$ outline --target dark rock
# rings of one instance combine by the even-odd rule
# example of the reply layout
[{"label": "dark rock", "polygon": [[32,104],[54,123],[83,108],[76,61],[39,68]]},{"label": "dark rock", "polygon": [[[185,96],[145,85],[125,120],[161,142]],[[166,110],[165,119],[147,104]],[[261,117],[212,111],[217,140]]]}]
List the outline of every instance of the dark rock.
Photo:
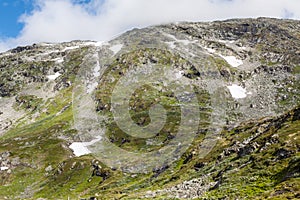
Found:
[{"label": "dark rock", "polygon": [[193,66],[192,66],[189,71],[190,72],[184,73],[183,77],[184,76],[190,79],[193,79],[200,76],[201,75],[199,71]]},{"label": "dark rock", "polygon": [[283,148],[281,148],[277,150],[273,155],[277,156],[277,157],[279,160],[284,159],[289,157],[294,153],[291,151],[287,150]]},{"label": "dark rock", "polygon": [[11,50],[11,53],[19,53],[26,50],[30,50],[34,48],[33,46],[19,46]]},{"label": "dark rock", "polygon": [[227,70],[224,69],[220,70],[221,77],[222,76],[225,78],[229,78],[230,76],[230,72]]},{"label": "dark rock", "polygon": [[93,176],[97,176],[102,177],[103,181],[102,179],[102,182],[108,178],[109,178],[110,174],[110,172],[109,171],[104,169],[98,164],[100,162],[96,161],[93,161],[92,163],[93,171],[91,176],[88,181],[92,181],[91,180]]},{"label": "dark rock", "polygon": [[188,153],[188,156],[184,159],[183,164],[186,164],[192,159],[193,155],[191,152],[189,155]]},{"label": "dark rock", "polygon": [[292,121],[295,121],[300,120],[300,108],[298,108],[293,111],[293,116]]},{"label": "dark rock", "polygon": [[157,177],[162,173],[168,169],[170,167],[167,165],[165,165],[161,167],[156,169],[153,169],[153,173],[154,173],[152,177],[156,178]]},{"label": "dark rock", "polygon": [[238,153],[237,151],[238,157],[242,157],[246,155],[248,155],[254,151],[255,149],[256,148],[251,145],[246,145],[245,147],[238,149]]},{"label": "dark rock", "polygon": [[206,165],[202,162],[199,162],[194,165],[194,169],[197,171]]},{"label": "dark rock", "polygon": [[131,141],[125,138],[122,138],[121,143],[122,144],[130,142]]},{"label": "dark rock", "polygon": [[221,184],[221,180],[220,180],[218,181],[217,181],[215,185],[213,187],[209,188],[209,191],[215,190],[215,189],[219,188]]},{"label": "dark rock", "polygon": [[300,171],[300,162],[299,158],[294,158],[289,162],[287,167],[285,168],[274,177],[277,177],[277,180],[281,182],[285,181],[291,178],[299,177]]}]

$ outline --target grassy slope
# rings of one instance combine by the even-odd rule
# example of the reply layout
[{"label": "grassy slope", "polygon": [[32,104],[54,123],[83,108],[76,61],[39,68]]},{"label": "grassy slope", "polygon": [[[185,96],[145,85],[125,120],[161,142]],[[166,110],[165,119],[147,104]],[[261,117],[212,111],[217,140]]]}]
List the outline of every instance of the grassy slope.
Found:
[{"label": "grassy slope", "polygon": [[[1,140],[0,151],[10,151],[13,157],[20,157],[21,164],[8,176],[2,176],[2,185],[0,189],[0,198],[15,198],[27,189],[35,192],[34,198],[41,197],[52,199],[66,199],[68,196],[75,200],[80,196],[92,196],[96,194],[107,199],[114,197],[136,198],[146,191],[174,185],[188,179],[198,177],[211,172],[210,181],[220,180],[220,171],[223,171],[221,186],[204,194],[207,198],[212,199],[225,197],[234,198],[256,198],[261,199],[266,198],[283,199],[287,197],[299,197],[300,190],[299,171],[300,156],[299,151],[300,116],[298,108],[296,115],[292,112],[277,119],[266,119],[247,123],[233,130],[223,132],[222,138],[211,153],[203,159],[199,160],[196,155],[189,157],[189,153],[195,149],[201,137],[196,140],[194,145],[179,161],[156,177],[154,173],[143,175],[134,176],[116,171],[110,171],[110,178],[101,183],[102,178],[94,177],[91,182],[87,181],[91,174],[91,167],[90,163],[93,158],[89,155],[70,159],[71,151],[65,148],[66,142],[56,138],[62,131],[64,135],[72,134],[70,123],[72,116],[71,109],[67,109],[60,117],[44,119],[36,123],[9,132],[6,140]],[[261,127],[266,127],[260,135],[250,142],[248,146],[255,143],[257,147],[251,153],[243,155],[236,152],[219,157],[223,150],[232,146],[238,141],[242,142],[246,138],[258,132]],[[279,152],[280,148],[289,152],[285,159]],[[44,169],[50,165],[54,168],[48,174]],[[200,170],[195,168],[195,164],[204,163],[204,165]],[[18,137],[14,137],[15,131],[19,132]],[[136,189],[139,193],[133,193]],[[26,193],[21,196],[26,197]]]},{"label": "grassy slope", "polygon": [[[52,101],[46,102],[41,108],[35,108],[35,111],[43,110],[43,106],[47,108],[48,113],[40,116],[36,122],[27,125],[21,124],[8,132],[0,142],[0,152],[11,151],[11,158],[20,157],[20,164],[14,169],[10,175],[1,174],[0,198],[30,198],[35,199],[39,197],[54,199],[65,199],[69,196],[72,200],[81,197],[98,196],[103,199],[122,198],[134,199],[142,196],[148,191],[173,186],[185,180],[200,177],[204,174],[211,174],[206,181],[213,182],[222,179],[221,185],[216,189],[206,192],[205,198],[213,199],[227,197],[231,199],[236,198],[263,198],[268,197],[281,199],[289,196],[296,198],[299,193],[299,159],[299,133],[300,129],[299,112],[295,114],[292,112],[277,119],[262,119],[258,121],[248,122],[233,130],[223,131],[222,138],[210,154],[203,159],[199,159],[196,154],[191,153],[197,149],[203,138],[202,133],[196,138],[192,147],[184,154],[180,160],[161,173],[154,172],[146,175],[140,175],[124,174],[118,171],[113,171],[104,167],[110,174],[110,178],[102,182],[102,177],[94,177],[91,182],[87,182],[92,172],[91,163],[93,157],[89,155],[76,158],[72,157],[72,152],[67,148],[68,144],[65,140],[57,139],[61,136],[72,138],[76,133],[72,128],[72,107],[70,106],[58,116],[54,115],[70,104],[71,100],[72,87],[62,90]],[[242,141],[258,132],[262,133],[248,144],[256,147],[249,152],[242,155],[236,151],[224,156],[220,156],[224,150],[234,146],[238,141]],[[140,146],[139,141],[134,141],[126,145],[127,148],[135,148]],[[143,102],[141,110],[136,110],[138,114],[143,116],[143,109],[147,109],[147,102]],[[279,149],[290,152],[286,158],[281,158]],[[173,98],[164,98],[167,104],[175,103]],[[206,104],[208,99],[201,99],[200,103]],[[45,169],[51,165],[52,169],[46,173]],[[138,102],[131,101],[134,106]],[[153,92],[154,97],[159,94]],[[194,166],[202,166],[201,169]],[[136,95],[140,95],[138,90]],[[111,136],[112,132],[107,134]]]}]

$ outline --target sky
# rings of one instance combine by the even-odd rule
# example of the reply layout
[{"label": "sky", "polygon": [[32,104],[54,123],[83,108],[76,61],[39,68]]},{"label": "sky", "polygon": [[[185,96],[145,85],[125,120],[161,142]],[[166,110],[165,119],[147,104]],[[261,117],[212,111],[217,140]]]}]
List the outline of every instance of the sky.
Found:
[{"label": "sky", "polygon": [[253,18],[262,17],[288,18],[293,19],[300,19],[300,0],[0,0],[0,52],[22,45],[28,45],[40,42],[62,42],[74,40],[86,40],[105,41],[110,39],[121,33],[134,28],[140,28],[152,25],[180,21],[207,21],[220,20],[234,18],[244,18],[249,17]]}]

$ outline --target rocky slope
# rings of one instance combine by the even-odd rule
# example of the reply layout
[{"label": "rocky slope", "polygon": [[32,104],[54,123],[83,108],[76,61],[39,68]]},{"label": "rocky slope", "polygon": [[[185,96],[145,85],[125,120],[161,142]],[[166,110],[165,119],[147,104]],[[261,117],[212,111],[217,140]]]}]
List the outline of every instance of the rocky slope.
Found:
[{"label": "rocky slope", "polygon": [[[256,19],[240,19],[203,23],[177,23],[132,30],[108,42],[76,41],[58,44],[45,43],[16,48],[0,54],[0,177],[0,199],[142,199],[146,198],[153,199],[195,198],[202,199],[300,199],[299,157],[300,133],[300,21],[260,18]],[[155,122],[154,128],[159,127],[163,117],[151,118],[151,107],[159,102],[167,112],[165,122],[156,134],[149,138],[137,137],[120,127],[114,116],[120,99],[128,97],[128,108],[131,119],[140,128]],[[174,153],[165,151],[164,155],[170,162],[152,161],[149,156],[180,138],[181,130],[188,132],[190,136],[184,135],[180,141],[187,146]],[[112,152],[108,143],[125,150],[147,156],[140,160],[133,159],[132,154],[121,154],[118,150]],[[197,113],[186,122],[192,123],[182,129],[184,108],[188,108],[185,113]],[[189,107],[194,98],[196,110]],[[119,96],[114,96],[116,87],[122,88],[118,91]],[[177,95],[178,90],[185,91],[184,95]],[[187,93],[190,85],[194,92]],[[150,79],[154,74],[155,82]],[[100,155],[90,153],[97,151]],[[118,102],[114,105],[112,99]],[[129,85],[133,82],[135,87]]]}]

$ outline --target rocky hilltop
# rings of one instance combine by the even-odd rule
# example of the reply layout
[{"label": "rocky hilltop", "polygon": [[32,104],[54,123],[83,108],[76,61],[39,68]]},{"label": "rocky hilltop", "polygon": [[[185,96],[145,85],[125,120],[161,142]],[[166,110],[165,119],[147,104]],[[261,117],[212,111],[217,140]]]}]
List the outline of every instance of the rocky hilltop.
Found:
[{"label": "rocky hilltop", "polygon": [[[300,21],[263,18],[253,19],[239,19],[211,22],[183,22],[130,30],[108,42],[76,41],[57,44],[43,43],[13,49],[0,54],[0,199],[188,199],[300,199],[300,137]],[[129,115],[139,135],[154,123],[154,128],[160,126],[161,115],[151,118],[153,105],[160,104],[166,112],[165,119],[158,132],[149,138],[137,137],[120,127],[114,116],[120,99],[127,97]],[[180,138],[183,148],[175,152],[161,152],[170,162],[158,163],[153,167],[149,156],[142,165],[131,157],[110,149],[105,145],[112,144],[119,149],[146,155],[156,152]],[[196,114],[185,121],[189,124],[182,129],[185,113]],[[155,73],[155,81],[149,78]],[[125,114],[119,117],[128,120]],[[189,135],[180,136],[181,131]],[[186,92],[190,86],[193,92]],[[90,152],[100,152],[100,156]],[[197,104],[190,104],[194,99]],[[137,162],[133,167],[130,162]],[[122,88],[114,93],[117,87]],[[129,83],[135,83],[133,88]]]}]

